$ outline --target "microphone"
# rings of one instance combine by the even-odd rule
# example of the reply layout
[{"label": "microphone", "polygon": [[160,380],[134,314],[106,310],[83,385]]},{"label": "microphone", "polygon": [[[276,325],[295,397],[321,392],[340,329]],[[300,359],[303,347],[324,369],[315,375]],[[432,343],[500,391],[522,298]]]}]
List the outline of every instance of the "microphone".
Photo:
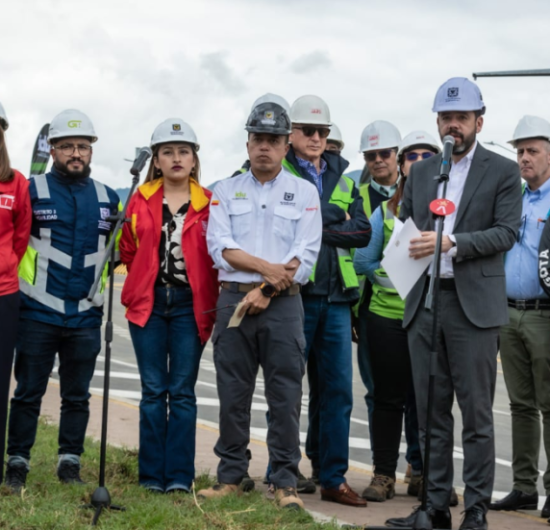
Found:
[{"label": "microphone", "polygon": [[450,135],[446,135],[443,139],[443,145],[442,158],[440,170],[440,177],[448,178],[450,172],[452,161],[451,159],[452,155],[453,148],[455,144],[455,139]]},{"label": "microphone", "polygon": [[152,156],[152,150],[148,147],[143,147],[140,151],[133,163],[131,170],[130,168],[130,173],[135,176],[139,176],[140,173],[143,169],[148,159]]}]

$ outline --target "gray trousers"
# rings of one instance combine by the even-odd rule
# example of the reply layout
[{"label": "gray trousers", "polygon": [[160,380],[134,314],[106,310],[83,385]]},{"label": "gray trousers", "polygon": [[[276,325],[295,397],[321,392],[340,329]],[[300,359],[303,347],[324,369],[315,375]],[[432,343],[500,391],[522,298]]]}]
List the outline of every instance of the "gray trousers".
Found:
[{"label": "gray trousers", "polygon": [[[448,509],[453,481],[453,441],[454,419],[452,413],[454,393],[461,411],[463,420],[462,438],[464,454],[463,479],[465,486],[465,510],[476,504],[487,507],[490,502],[493,488],[495,465],[495,451],[492,407],[495,390],[499,327],[482,329],[475,326],[468,320],[462,309],[456,291],[440,291],[439,306],[439,321],[432,438],[431,468],[428,483],[428,495],[430,503],[436,510]],[[422,304],[409,329],[408,335],[417,404],[421,446],[424,458],[427,411],[427,399],[432,333],[432,312],[425,311],[423,299]]]},{"label": "gray trousers", "polygon": [[[246,451],[250,438],[250,411],[257,373],[260,365],[263,370],[265,385],[265,395],[269,409],[270,419],[268,427],[267,443],[272,470],[269,479],[277,487],[296,487],[298,467],[301,457],[299,434],[299,426],[302,392],[302,381],[305,370],[304,312],[300,295],[272,299],[268,308],[257,316],[246,315],[238,328],[226,328],[234,309],[219,310],[213,335],[214,353],[220,409],[220,435],[214,450],[220,461],[217,474],[219,483],[239,484],[248,469]],[[239,302],[245,295],[241,293],[232,293],[222,288],[218,302],[218,307]]]}]

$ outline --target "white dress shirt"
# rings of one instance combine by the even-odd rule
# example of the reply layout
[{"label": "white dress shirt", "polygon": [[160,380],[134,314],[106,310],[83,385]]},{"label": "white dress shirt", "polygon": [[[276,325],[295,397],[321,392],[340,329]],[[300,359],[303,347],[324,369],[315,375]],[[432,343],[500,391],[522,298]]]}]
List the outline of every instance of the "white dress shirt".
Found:
[{"label": "white dress shirt", "polygon": [[[443,232],[443,236],[449,236],[455,245],[447,252],[441,255],[440,273],[440,277],[445,278],[454,278],[453,259],[457,254],[456,240],[453,234],[456,218],[460,203],[463,193],[465,184],[477,146],[477,139],[474,146],[470,152],[457,163],[452,164],[446,191],[446,198],[452,201],[456,208],[453,213],[445,217]],[[443,190],[443,182],[438,185],[438,198],[442,198]],[[432,275],[433,263],[429,267],[429,274]],[[436,220],[436,232],[439,221],[440,220]]]},{"label": "white dress shirt", "polygon": [[294,283],[306,284],[312,271],[320,249],[322,236],[322,222],[318,192],[314,185],[281,169],[276,178],[262,185],[250,171],[238,176],[221,181],[215,187],[210,205],[210,214],[207,232],[207,240],[209,252],[219,273],[220,281],[247,283],[262,282],[261,274],[234,270],[222,257],[222,252],[226,249],[238,249],[273,264],[285,264],[296,257],[301,263],[294,277]]}]

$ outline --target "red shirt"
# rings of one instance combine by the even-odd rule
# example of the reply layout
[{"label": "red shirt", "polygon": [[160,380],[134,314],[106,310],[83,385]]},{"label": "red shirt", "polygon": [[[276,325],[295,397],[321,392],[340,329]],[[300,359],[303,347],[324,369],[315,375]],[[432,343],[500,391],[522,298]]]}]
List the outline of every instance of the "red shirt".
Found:
[{"label": "red shirt", "polygon": [[[159,268],[159,250],[162,220],[163,198],[163,178],[141,185],[128,204],[127,217],[131,218],[131,223],[125,223],[120,241],[120,260],[127,265],[128,275],[125,281],[121,297],[122,304],[127,308],[126,316],[128,320],[142,327],[147,323],[153,308],[155,283]],[[191,198],[182,233],[182,249],[186,266],[187,277],[193,293],[194,312],[201,342],[205,343],[210,336],[215,320],[215,312],[203,314],[206,310],[213,309],[216,305],[219,293],[218,272],[214,267],[207,248],[206,238],[211,192],[203,188],[193,180],[190,180],[190,192]]]},{"label": "red shirt", "polygon": [[0,296],[12,294],[19,290],[18,265],[26,251],[30,234],[32,219],[32,212],[28,188],[29,182],[22,174],[14,170],[14,178],[9,182],[0,182]]}]

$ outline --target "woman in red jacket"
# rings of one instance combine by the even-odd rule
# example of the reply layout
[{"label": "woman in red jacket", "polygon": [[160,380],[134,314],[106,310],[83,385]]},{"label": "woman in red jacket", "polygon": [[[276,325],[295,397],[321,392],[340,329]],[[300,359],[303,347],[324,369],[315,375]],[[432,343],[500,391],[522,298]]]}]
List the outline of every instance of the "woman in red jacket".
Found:
[{"label": "woman in red jacket", "polygon": [[219,289],[217,274],[207,250],[206,235],[211,193],[199,185],[200,163],[197,154],[199,147],[195,134],[188,124],[179,119],[167,119],[154,130],[151,143],[153,155],[145,182],[129,201],[128,214],[132,221],[124,226],[120,244],[121,261],[127,265],[128,273],[122,292],[122,298],[139,367],[142,389],[140,418],[139,483],[148,489],[156,492],[189,491],[194,477],[196,418],[196,399],[194,390],[203,348],[211,333],[216,314],[203,312],[216,306]]},{"label": "woman in red jacket", "polygon": [[9,389],[19,315],[19,284],[17,268],[27,248],[30,233],[32,213],[28,188],[28,182],[23,175],[11,168],[4,134],[9,125],[2,105],[0,105],[0,338],[0,484],[3,479],[5,444]]}]

